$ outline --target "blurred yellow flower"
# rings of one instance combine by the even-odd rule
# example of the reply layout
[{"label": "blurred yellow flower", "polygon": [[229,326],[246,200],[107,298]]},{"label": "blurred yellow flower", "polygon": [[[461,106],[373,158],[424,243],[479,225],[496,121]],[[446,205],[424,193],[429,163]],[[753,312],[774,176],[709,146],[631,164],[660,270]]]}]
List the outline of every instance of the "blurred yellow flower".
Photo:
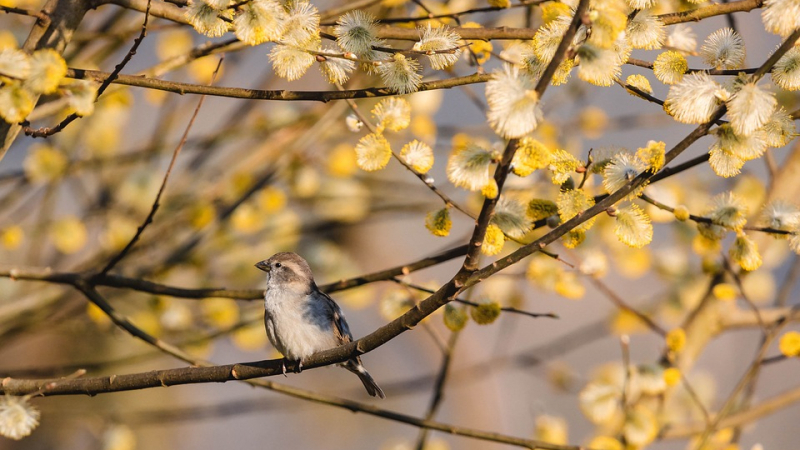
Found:
[{"label": "blurred yellow flower", "polygon": [[87,241],[87,231],[85,225],[77,218],[73,216],[68,216],[54,222],[50,228],[49,236],[54,245],[61,253],[68,254],[76,253],[83,248]]},{"label": "blurred yellow flower", "polygon": [[715,298],[719,299],[717,300],[730,301],[736,299],[738,292],[737,288],[733,285],[729,283],[719,283],[713,287],[712,292]]},{"label": "blurred yellow flower", "polygon": [[663,375],[665,383],[669,386],[675,386],[680,382],[681,378],[681,371],[677,368],[672,367],[665,369]]},{"label": "blurred yellow flower", "polygon": [[491,324],[498,318],[501,312],[501,307],[499,303],[487,299],[486,301],[480,302],[477,307],[474,306],[470,308],[470,314],[474,322],[480,325]]},{"label": "blurred yellow flower", "polygon": [[246,203],[239,206],[234,212],[231,218],[231,223],[234,229],[240,232],[247,233],[252,233],[263,228],[265,224],[265,218],[261,212],[253,205],[249,203]]},{"label": "blurred yellow flower", "polygon": [[133,430],[128,426],[120,424],[113,424],[103,434],[103,450],[136,450],[136,436]]},{"label": "blurred yellow flower", "polygon": [[628,443],[639,447],[644,446],[652,442],[655,438],[658,432],[658,424],[655,415],[648,409],[642,405],[636,405],[628,412],[622,429],[622,433]]},{"label": "blurred yellow flower", "polygon": [[[470,48],[476,57],[478,64],[483,64],[490,59],[493,48],[492,43],[488,41],[476,40],[472,40],[470,46]],[[482,26],[475,22],[467,22],[462,25],[463,28],[482,28]]]},{"label": "blurred yellow flower", "polygon": [[214,220],[216,213],[214,206],[211,203],[201,202],[192,206],[189,211],[189,223],[195,230],[199,230],[205,227]]},{"label": "blurred yellow flower", "polygon": [[358,167],[356,161],[356,155],[352,146],[347,144],[339,144],[328,154],[327,165],[327,172],[331,175],[337,177],[350,177],[357,171]]},{"label": "blurred yellow flower", "polygon": [[99,328],[103,329],[107,329],[111,324],[111,319],[97,306],[93,303],[88,303],[86,310],[87,315],[91,321],[95,323]]},{"label": "blurred yellow flower", "polygon": [[0,30],[0,50],[9,49],[14,49],[18,48],[18,43],[13,33],[9,30]]},{"label": "blurred yellow flower", "polygon": [[200,304],[203,316],[208,323],[218,328],[228,328],[236,324],[239,319],[239,308],[237,304],[233,299],[227,298],[208,298],[202,300]]},{"label": "blurred yellow flower", "polygon": [[193,34],[185,28],[172,28],[161,31],[157,36],[155,48],[156,54],[161,61],[189,53],[193,46]]},{"label": "blurred yellow flower", "polygon": [[800,332],[794,331],[789,331],[782,336],[779,342],[779,347],[780,351],[784,356],[789,357],[795,357],[800,356]]},{"label": "blurred yellow flower", "polygon": [[256,198],[256,202],[260,209],[264,213],[271,214],[279,211],[285,207],[287,203],[287,197],[285,191],[273,186],[268,186],[259,192]]},{"label": "blurred yellow flower", "polygon": [[466,311],[461,307],[457,307],[450,304],[445,305],[444,318],[444,323],[447,328],[454,332],[460,331],[466,325],[468,318]]},{"label": "blurred yellow flower", "polygon": [[24,238],[24,234],[23,230],[20,226],[16,225],[12,225],[0,231],[0,242],[2,243],[3,247],[9,250],[13,250],[17,248],[21,245]]},{"label": "blurred yellow flower", "polygon": [[581,282],[575,272],[567,272],[565,271],[560,273],[554,287],[556,293],[570,300],[577,300],[583,298],[586,291],[585,287]]},{"label": "blurred yellow flower", "polygon": [[48,182],[56,180],[64,174],[68,165],[68,160],[65,154],[56,148],[46,144],[32,144],[24,161],[23,166],[26,175],[32,182]]},{"label": "blurred yellow flower", "polygon": [[597,139],[602,136],[608,125],[609,119],[604,109],[594,106],[589,106],[580,111],[578,118],[578,123],[581,131],[588,139]]},{"label": "blurred yellow flower", "polygon": [[136,233],[139,224],[130,218],[122,216],[111,216],[100,237],[101,246],[109,250],[121,250],[127,245]]},{"label": "blurred yellow flower", "polygon": [[[427,115],[417,115],[411,118],[410,129],[412,134],[417,138],[426,141],[431,142],[435,140],[437,132],[437,124],[431,116]],[[429,93],[434,91],[425,91]]]},{"label": "blurred yellow flower", "polygon": [[[218,65],[219,58],[215,56],[206,56],[192,61],[188,66],[188,72],[195,82],[202,84],[211,84],[212,76]],[[218,80],[224,75],[224,65],[222,65],[216,78]]]},{"label": "blurred yellow flower", "polygon": [[546,25],[557,18],[561,16],[565,16],[570,15],[570,6],[565,3],[558,1],[549,1],[541,4],[542,16],[543,23]]},{"label": "blurred yellow flower", "polygon": [[614,316],[610,327],[613,332],[618,335],[625,334],[632,334],[645,332],[649,330],[644,322],[637,316],[633,313],[626,310],[619,310]]},{"label": "blurred yellow flower", "polygon": [[684,222],[689,219],[690,215],[688,208],[684,205],[679,205],[674,208],[674,212],[675,218],[679,221]]},{"label": "blurred yellow flower", "polygon": [[150,309],[146,309],[144,310],[140,310],[131,314],[130,321],[137,327],[146,333],[152,336],[157,337],[161,334],[162,328],[159,320],[154,311]]},{"label": "blurred yellow flower", "polygon": [[535,423],[535,431],[534,433],[535,439],[557,445],[568,445],[568,436],[567,423],[563,418],[549,415],[538,416]]},{"label": "blurred yellow flower", "polygon": [[394,288],[386,291],[380,301],[380,308],[379,310],[382,317],[387,320],[394,320],[414,306],[415,302],[414,298],[407,289],[399,288]]},{"label": "blurred yellow flower", "polygon": [[239,328],[232,333],[231,337],[234,344],[241,350],[250,351],[259,350],[265,348],[267,341],[267,337],[262,322],[259,320]]},{"label": "blurred yellow flower", "polygon": [[608,436],[604,436],[600,435],[593,438],[589,443],[587,447],[593,450],[624,450],[622,443],[618,440],[612,437]]},{"label": "blurred yellow flower", "polygon": [[668,332],[665,338],[666,344],[670,351],[677,353],[681,352],[685,346],[687,337],[686,336],[686,332],[681,328],[675,328]]}]

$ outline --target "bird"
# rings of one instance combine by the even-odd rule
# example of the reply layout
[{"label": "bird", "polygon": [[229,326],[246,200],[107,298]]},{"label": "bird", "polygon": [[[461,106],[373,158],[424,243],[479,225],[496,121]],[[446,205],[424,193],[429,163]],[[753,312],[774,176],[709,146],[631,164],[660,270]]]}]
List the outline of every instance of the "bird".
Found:
[{"label": "bird", "polygon": [[[302,370],[302,362],[314,353],[349,343],[353,340],[348,324],[340,307],[330,296],[320,290],[314,281],[313,274],[306,260],[296,253],[290,252],[280,252],[263,261],[257,262],[254,266],[265,272],[267,287],[264,298],[265,315],[264,319],[267,336],[275,348],[284,355],[283,373],[286,374],[286,360],[298,361],[298,371]],[[339,365],[358,376],[370,396],[385,398],[385,394],[364,367],[359,356],[356,356]]]}]

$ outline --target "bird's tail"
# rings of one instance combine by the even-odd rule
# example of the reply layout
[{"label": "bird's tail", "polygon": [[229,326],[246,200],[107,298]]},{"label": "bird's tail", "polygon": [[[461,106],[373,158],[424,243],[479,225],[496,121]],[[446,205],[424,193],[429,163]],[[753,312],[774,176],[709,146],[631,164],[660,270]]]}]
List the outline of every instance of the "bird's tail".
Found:
[{"label": "bird's tail", "polygon": [[374,397],[377,396],[384,400],[385,395],[382,389],[377,384],[361,363],[357,360],[350,360],[344,367],[358,376],[369,395]]}]

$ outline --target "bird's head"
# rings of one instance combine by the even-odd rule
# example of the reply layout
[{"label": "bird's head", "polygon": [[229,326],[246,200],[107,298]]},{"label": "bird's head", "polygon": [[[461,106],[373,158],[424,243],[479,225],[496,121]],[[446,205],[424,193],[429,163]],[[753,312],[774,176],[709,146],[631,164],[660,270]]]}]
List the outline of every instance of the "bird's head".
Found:
[{"label": "bird's head", "polygon": [[314,285],[313,275],[307,262],[300,256],[292,252],[282,252],[274,255],[268,259],[256,263],[255,267],[267,273],[267,289],[287,290],[302,293],[306,293],[310,291]]}]

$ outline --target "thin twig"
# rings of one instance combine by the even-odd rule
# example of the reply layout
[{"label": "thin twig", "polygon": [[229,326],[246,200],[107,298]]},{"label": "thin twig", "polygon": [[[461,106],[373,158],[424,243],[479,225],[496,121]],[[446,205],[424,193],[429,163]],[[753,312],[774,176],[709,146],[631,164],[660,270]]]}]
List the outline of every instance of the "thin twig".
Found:
[{"label": "thin twig", "polygon": [[[500,310],[511,313],[524,315],[535,318],[540,318],[544,317],[556,319],[560,318],[558,315],[552,312],[546,313],[535,313],[511,307],[501,307]],[[435,291],[426,287],[407,282],[397,278],[393,278],[392,281],[415,290],[431,294],[435,293]],[[466,299],[456,298],[453,301],[474,307],[479,307],[480,304]]]},{"label": "thin twig", "polygon": [[[99,275],[105,275],[118,263],[124,258],[139,239],[145,229],[152,221],[160,205],[160,200],[165,190],[169,178],[178,157],[188,138],[188,135],[201,108],[206,97],[201,96],[179,143],[176,147],[173,153],[167,169],[150,211],[144,221],[135,234],[128,243],[117,255],[113,257],[99,273]],[[224,58],[220,58],[211,78],[211,84],[215,80]]]}]

